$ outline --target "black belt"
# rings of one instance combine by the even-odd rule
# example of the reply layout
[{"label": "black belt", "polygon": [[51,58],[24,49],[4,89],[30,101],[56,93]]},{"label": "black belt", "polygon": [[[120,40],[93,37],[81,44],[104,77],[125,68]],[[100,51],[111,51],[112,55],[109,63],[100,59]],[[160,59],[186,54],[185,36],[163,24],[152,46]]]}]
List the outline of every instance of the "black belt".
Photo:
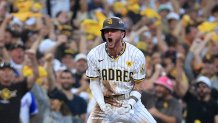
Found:
[{"label": "black belt", "polygon": [[105,96],[103,97],[107,99],[114,98],[120,100],[126,99],[130,97],[126,94],[121,94],[123,95],[115,95]]}]

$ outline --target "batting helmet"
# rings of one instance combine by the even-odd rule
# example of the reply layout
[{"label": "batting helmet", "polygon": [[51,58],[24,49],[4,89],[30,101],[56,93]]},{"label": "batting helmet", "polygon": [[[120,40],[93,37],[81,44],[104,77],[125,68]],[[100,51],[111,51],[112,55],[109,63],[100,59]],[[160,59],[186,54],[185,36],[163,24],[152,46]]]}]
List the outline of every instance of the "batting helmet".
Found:
[{"label": "batting helmet", "polygon": [[[103,40],[105,41],[105,38],[103,32],[104,34],[104,30],[111,29],[116,29],[120,30],[124,32],[127,32],[125,31],[125,27],[124,23],[120,18],[116,17],[110,17],[112,18],[108,18],[104,20],[103,24],[103,28],[101,30],[101,35]],[[125,38],[125,35],[124,36]]]}]

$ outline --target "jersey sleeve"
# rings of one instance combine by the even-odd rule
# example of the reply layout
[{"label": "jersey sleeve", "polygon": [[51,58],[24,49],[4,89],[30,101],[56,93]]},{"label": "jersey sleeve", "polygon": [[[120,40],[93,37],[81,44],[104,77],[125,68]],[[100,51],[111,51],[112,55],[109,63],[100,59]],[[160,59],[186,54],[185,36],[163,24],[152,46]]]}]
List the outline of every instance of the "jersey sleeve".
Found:
[{"label": "jersey sleeve", "polygon": [[90,78],[98,78],[99,76],[99,71],[98,70],[96,60],[97,62],[96,58],[95,53],[91,50],[89,54],[87,56],[87,61],[88,67],[86,71],[86,76]]},{"label": "jersey sleeve", "polygon": [[144,55],[140,50],[135,57],[135,61],[134,72],[132,77],[135,82],[142,82],[145,78],[146,75],[145,70],[145,56]]}]

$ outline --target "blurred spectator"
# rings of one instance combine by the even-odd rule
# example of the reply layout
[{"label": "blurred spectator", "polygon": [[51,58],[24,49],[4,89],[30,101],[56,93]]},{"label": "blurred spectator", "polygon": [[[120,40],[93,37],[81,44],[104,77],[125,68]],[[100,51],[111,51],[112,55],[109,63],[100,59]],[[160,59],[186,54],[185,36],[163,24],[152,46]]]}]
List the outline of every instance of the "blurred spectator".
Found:
[{"label": "blurred spectator", "polygon": [[188,25],[185,29],[185,37],[184,42],[189,48],[193,42],[195,38],[198,33],[198,30],[196,25]]},{"label": "blurred spectator", "polygon": [[40,42],[38,49],[39,47],[39,52],[43,54],[44,54],[50,50],[51,48],[55,46],[56,42],[50,39],[46,39],[42,41],[41,40],[41,44]]},{"label": "blurred spectator", "polygon": [[105,8],[105,4],[104,3],[106,2],[99,0],[89,0],[88,3],[88,11],[93,11],[95,9],[100,9],[104,10]]},{"label": "blurred spectator", "polygon": [[30,117],[30,122],[33,123],[40,123],[38,122],[42,123],[44,120],[49,114],[50,108],[49,99],[47,95],[48,83],[42,82],[41,85],[37,84],[35,84],[31,90],[31,91],[34,95],[36,100],[36,104],[38,108],[38,112],[34,117]]},{"label": "blurred spectator", "polygon": [[74,67],[76,67],[75,63],[76,65],[74,57],[75,52],[74,51],[69,49],[65,49],[61,55],[61,57],[60,61],[65,65],[66,65],[66,67],[74,73],[76,70],[76,68]]},{"label": "blurred spectator", "polygon": [[208,122],[213,123],[218,122],[217,120],[218,114],[218,106],[217,102],[212,99],[211,96],[211,82],[209,78],[205,76],[200,75],[196,80],[194,84],[195,90],[194,89],[195,94],[191,93],[190,90],[188,90],[190,86],[186,83],[181,81],[177,81],[176,86],[176,90],[175,90],[178,95],[182,97],[183,101],[185,101],[186,105],[186,113],[185,119],[187,123],[194,122]]},{"label": "blurred spectator", "polygon": [[49,84],[49,95],[57,97],[66,104],[69,108],[73,117],[79,117],[82,122],[86,122],[87,103],[84,99],[76,95],[71,92],[72,85],[75,81],[75,80],[74,76],[70,70],[66,69],[61,71],[59,75],[60,86],[56,86],[56,80],[53,72],[52,69],[51,62],[52,64],[52,55],[51,55],[47,57],[47,61],[48,65],[47,67]]},{"label": "blurred spectator", "polygon": [[66,11],[60,11],[56,14],[56,18],[53,19],[54,29],[55,30],[57,34],[63,34],[67,36],[69,38],[67,39],[72,39],[72,26],[71,26],[69,13]]},{"label": "blurred spectator", "polygon": [[168,25],[168,21],[167,17],[168,15],[172,10],[172,8],[166,5],[160,5],[157,11],[159,14],[161,18],[161,23],[163,24],[161,24],[163,31],[163,33],[168,33],[169,31],[173,31],[169,29]]},{"label": "blurred spectator", "polygon": [[87,56],[85,54],[79,53],[81,54],[77,54],[75,57],[76,66],[76,70],[75,74],[74,72],[75,76],[76,83],[73,84],[74,87],[77,88],[81,86],[81,85],[80,81],[87,68]]},{"label": "blurred spectator", "polygon": [[[62,78],[62,72],[67,68],[75,74],[76,83],[69,91],[84,98],[89,105],[87,109],[89,113],[93,106],[95,101],[89,93],[88,84],[83,74],[86,69],[86,59],[81,59],[76,62],[75,56],[81,54],[87,55],[90,50],[102,42],[100,30],[102,27],[101,23],[107,17],[117,16],[123,19],[126,27],[126,35],[124,41],[131,43],[140,49],[146,55],[146,82],[143,83],[143,90],[152,90],[154,86],[153,82],[158,79],[161,75],[167,75],[171,78],[175,78],[177,83],[181,81],[182,85],[187,84],[190,88],[186,91],[195,92],[192,85],[199,75],[203,75],[209,78],[211,82],[211,98],[216,101],[218,100],[218,74],[217,70],[218,38],[218,16],[218,0],[116,0],[45,0],[0,0],[0,62],[10,62],[12,66],[16,69],[16,75],[27,77],[34,75],[31,65],[26,65],[25,51],[30,49],[36,52],[38,63],[39,76],[31,91],[35,97],[39,113],[30,118],[31,123],[42,123],[44,119],[50,112],[49,100],[47,92],[50,87],[47,78],[47,73],[43,67],[46,67],[46,55],[51,53],[55,56],[51,66],[56,76],[55,80],[57,88],[61,87]],[[184,101],[181,106],[186,104]],[[178,95],[174,95],[179,99]]]},{"label": "blurred spectator", "polygon": [[38,109],[35,99],[34,94],[33,96],[32,92],[28,92],[22,97],[21,102],[20,117],[20,119],[21,123],[29,123],[30,121],[30,117],[32,117],[38,113]]},{"label": "blurred spectator", "polygon": [[154,91],[152,94],[151,91],[144,91],[142,94],[142,103],[147,107],[149,111],[154,117],[158,123],[167,123],[171,122],[180,123],[182,122],[182,108],[180,103],[178,99],[177,99],[172,95],[174,90],[173,83],[173,81],[169,78],[166,76],[161,76],[153,83],[154,85]]},{"label": "blurred spectator", "polygon": [[18,44],[10,44],[8,48],[10,56],[11,56],[11,63],[18,72],[20,73],[23,66],[24,59],[25,53],[23,44],[16,43]]},{"label": "blurred spectator", "polygon": [[73,120],[73,118],[70,111],[69,107],[62,101],[60,101],[62,100],[58,98],[60,97],[50,96],[50,107],[51,109],[48,116],[46,117],[45,118],[43,122],[41,123],[74,123]]},{"label": "blurred spectator", "polygon": [[25,93],[31,89],[38,76],[37,62],[36,60],[35,53],[31,51],[29,51],[25,54],[27,54],[29,59],[32,61],[31,65],[33,70],[35,74],[32,75],[27,78],[22,77],[22,74],[18,79],[15,71],[16,71],[10,63],[1,63],[0,68],[1,68],[0,71],[0,85],[1,91],[0,89],[1,94],[0,101],[1,99],[0,104],[2,108],[0,110],[1,123],[6,123],[19,122],[19,116],[21,103],[21,99]]},{"label": "blurred spectator", "polygon": [[[214,64],[213,62],[215,69],[215,74],[214,81],[218,82],[218,55],[215,55],[214,58]],[[214,84],[213,88],[214,86],[218,91],[218,87],[217,83],[212,83],[212,86]]]},{"label": "blurred spectator", "polygon": [[85,74],[85,72],[82,76],[82,79],[81,77],[80,82],[81,86],[78,88],[74,88],[74,87],[71,89],[72,93],[79,95],[81,97],[88,102],[90,101],[91,97],[91,92],[89,88],[89,80]]},{"label": "blurred spectator", "polygon": [[7,2],[5,1],[1,1],[0,4],[0,23],[2,23],[5,18],[5,16],[6,16],[10,13],[7,11],[9,7]]},{"label": "blurred spectator", "polygon": [[47,4],[49,4],[46,6],[49,6],[48,10],[50,13],[52,18],[54,18],[57,14],[58,12],[63,11],[69,12],[70,10],[70,0],[60,0],[62,1],[56,0],[47,0]]},{"label": "blurred spectator", "polygon": [[86,0],[74,0],[76,1],[71,1],[71,11],[73,12],[72,15],[71,21],[73,26],[73,28],[77,29],[78,30],[79,30],[81,23],[84,19],[88,18],[88,10],[87,12],[88,8],[88,4],[83,4],[88,1]]}]

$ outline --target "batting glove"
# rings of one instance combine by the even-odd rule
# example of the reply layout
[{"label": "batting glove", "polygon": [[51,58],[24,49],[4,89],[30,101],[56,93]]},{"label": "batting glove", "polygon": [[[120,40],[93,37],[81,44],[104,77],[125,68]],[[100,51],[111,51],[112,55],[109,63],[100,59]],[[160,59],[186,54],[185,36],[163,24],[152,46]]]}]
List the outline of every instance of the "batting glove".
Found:
[{"label": "batting glove", "polygon": [[113,113],[112,106],[109,104],[100,104],[99,106],[102,111],[106,114],[112,114]]},{"label": "batting glove", "polygon": [[130,112],[133,107],[138,101],[139,99],[140,101],[141,95],[138,91],[133,91],[130,93],[130,97],[126,104],[124,103],[120,109],[118,109],[118,113],[121,114],[130,113]]},{"label": "batting glove", "polygon": [[118,114],[123,115],[130,112],[131,109],[132,111],[132,105],[127,103],[128,104],[123,104],[122,107],[121,107],[117,110]]}]

